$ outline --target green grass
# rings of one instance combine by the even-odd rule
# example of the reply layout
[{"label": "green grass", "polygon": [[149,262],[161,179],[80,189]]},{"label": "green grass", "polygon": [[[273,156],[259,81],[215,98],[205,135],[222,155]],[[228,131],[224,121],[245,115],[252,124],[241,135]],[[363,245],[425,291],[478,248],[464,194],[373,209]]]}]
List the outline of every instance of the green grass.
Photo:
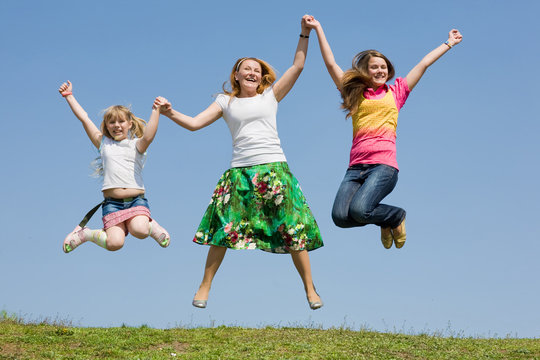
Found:
[{"label": "green grass", "polygon": [[56,320],[46,320],[30,323],[0,311],[0,359],[307,359],[490,359],[540,359],[540,339],[518,339],[514,338],[494,339],[456,337],[442,337],[431,335],[412,335],[393,333],[382,333],[364,330],[332,329],[273,327],[255,329],[223,326],[208,328],[179,328],[159,330],[148,327],[90,328],[74,327]]}]

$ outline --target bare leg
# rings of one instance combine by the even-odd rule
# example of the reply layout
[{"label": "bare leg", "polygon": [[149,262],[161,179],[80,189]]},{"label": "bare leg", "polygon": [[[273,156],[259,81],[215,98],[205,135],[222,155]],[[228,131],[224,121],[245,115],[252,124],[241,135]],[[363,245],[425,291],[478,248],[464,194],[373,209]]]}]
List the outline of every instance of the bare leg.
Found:
[{"label": "bare leg", "polygon": [[290,253],[292,257],[293,262],[302,280],[308,301],[311,302],[322,301],[317,293],[313,284],[311,269],[309,257],[307,250],[296,251],[291,250]]},{"label": "bare leg", "polygon": [[111,227],[105,230],[107,235],[106,246],[107,250],[111,251],[115,251],[120,249],[123,247],[125,239],[125,223],[122,223]]},{"label": "bare leg", "polygon": [[148,235],[149,224],[149,220],[147,216],[142,215],[138,215],[126,221],[128,230],[130,234],[139,239],[145,239]]},{"label": "bare leg", "polygon": [[226,247],[222,247],[211,245],[208,252],[203,279],[197,292],[194,297],[194,300],[207,300],[213,279],[216,273],[219,268],[224,257],[227,249]]},{"label": "bare leg", "polygon": [[153,238],[160,246],[165,247],[169,246],[170,240],[170,236],[166,230],[159,225],[154,218],[151,222],[148,217],[143,215],[139,215],[134,217],[126,222],[128,231],[136,238],[143,239],[149,236]]}]

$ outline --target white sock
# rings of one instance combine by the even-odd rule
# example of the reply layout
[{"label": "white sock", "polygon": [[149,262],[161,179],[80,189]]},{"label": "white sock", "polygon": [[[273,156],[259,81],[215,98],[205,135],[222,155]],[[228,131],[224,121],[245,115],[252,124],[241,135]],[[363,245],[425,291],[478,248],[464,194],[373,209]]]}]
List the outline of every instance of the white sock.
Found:
[{"label": "white sock", "polygon": [[105,249],[107,249],[106,243],[107,237],[107,236],[106,232],[102,229],[93,230],[86,228],[85,230],[84,228],[85,241],[90,241]]}]

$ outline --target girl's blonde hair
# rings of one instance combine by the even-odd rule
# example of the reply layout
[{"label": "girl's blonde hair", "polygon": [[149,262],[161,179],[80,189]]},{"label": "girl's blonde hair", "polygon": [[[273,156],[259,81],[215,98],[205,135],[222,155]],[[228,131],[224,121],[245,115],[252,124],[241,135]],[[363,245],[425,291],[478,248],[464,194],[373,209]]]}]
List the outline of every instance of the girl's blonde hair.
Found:
[{"label": "girl's blonde hair", "polygon": [[[133,123],[128,134],[131,140],[135,136],[140,139],[143,135],[146,124],[146,121],[137,117],[131,112],[130,108],[122,105],[113,105],[104,110],[103,111],[103,120],[100,126],[100,129],[103,135],[111,139],[114,139],[109,132],[106,126],[106,122],[111,119],[122,117]],[[91,164],[94,169],[92,176],[97,177],[103,176],[103,165],[101,155],[99,155]]]},{"label": "girl's blonde hair", "polygon": [[353,59],[352,64],[352,68],[348,70],[343,74],[341,88],[342,103],[341,107],[347,112],[347,117],[350,117],[356,111],[362,100],[363,91],[370,85],[370,78],[368,70],[368,66],[369,60],[373,57],[380,57],[387,63],[388,75],[387,81],[392,79],[395,75],[395,71],[392,64],[383,54],[376,50],[366,50],[357,54]]},{"label": "girl's blonde hair", "polygon": [[115,118],[122,117],[127,120],[132,122],[132,125],[130,129],[129,135],[131,139],[135,136],[140,139],[143,135],[146,124],[146,121],[142,119],[135,116],[128,107],[121,105],[113,105],[104,110],[103,120],[100,127],[101,133],[109,138],[114,139],[109,132],[106,126],[106,122],[110,120]]},{"label": "girl's blonde hair", "polygon": [[268,63],[263,60],[257,58],[249,57],[245,57],[237,60],[234,65],[231,72],[229,81],[231,85],[231,89],[230,91],[225,88],[227,82],[224,83],[222,87],[224,93],[232,98],[236,96],[240,93],[240,86],[238,82],[235,78],[235,74],[239,69],[241,64],[246,60],[252,60],[257,62],[260,64],[262,73],[261,74],[261,82],[257,89],[257,94],[262,94],[266,88],[273,84],[276,79],[276,75],[274,70]]}]

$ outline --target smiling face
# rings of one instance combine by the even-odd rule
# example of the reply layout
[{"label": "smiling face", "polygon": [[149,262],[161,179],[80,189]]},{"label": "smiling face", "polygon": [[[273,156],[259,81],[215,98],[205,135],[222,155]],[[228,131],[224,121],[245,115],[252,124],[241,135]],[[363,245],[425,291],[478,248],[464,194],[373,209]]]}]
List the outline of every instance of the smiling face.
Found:
[{"label": "smiling face", "polygon": [[111,136],[114,140],[119,141],[126,139],[129,131],[133,125],[131,120],[127,119],[124,115],[119,115],[117,116],[112,116],[105,121],[105,125],[107,130]]},{"label": "smiling face", "polygon": [[386,62],[383,58],[375,56],[371,56],[368,62],[367,68],[371,84],[371,87],[375,90],[386,83],[388,79],[388,66]]},{"label": "smiling face", "polygon": [[235,73],[235,80],[240,87],[240,97],[253,96],[257,94],[257,89],[261,83],[262,75],[262,70],[261,65],[257,61],[250,59],[246,59],[240,63],[238,69]]}]

